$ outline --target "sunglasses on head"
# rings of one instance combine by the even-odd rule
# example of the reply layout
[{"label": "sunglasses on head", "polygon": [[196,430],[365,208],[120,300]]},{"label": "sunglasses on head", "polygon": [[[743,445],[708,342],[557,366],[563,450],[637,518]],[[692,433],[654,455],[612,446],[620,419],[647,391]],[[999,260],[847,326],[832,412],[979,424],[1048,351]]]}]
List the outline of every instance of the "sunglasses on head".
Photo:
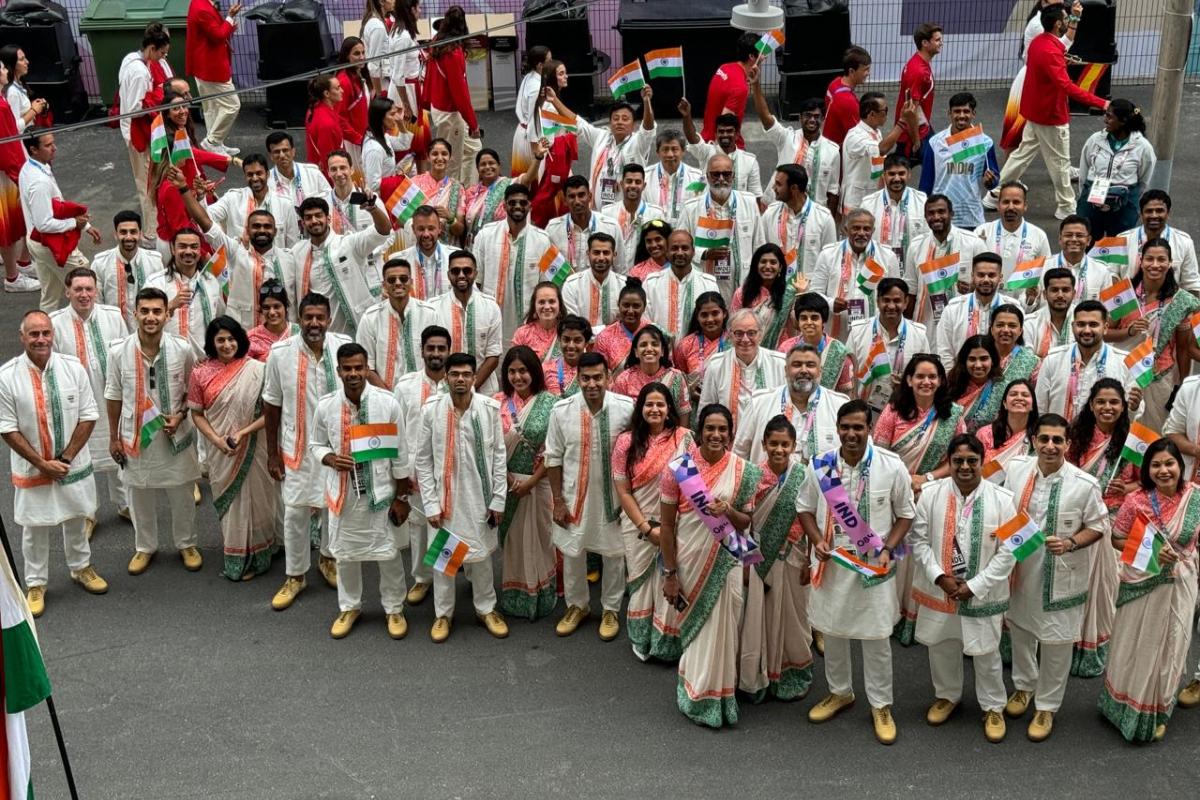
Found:
[{"label": "sunglasses on head", "polygon": [[267,285],[260,287],[259,293],[260,298],[264,298],[277,295],[282,296],[287,292],[282,285]]},{"label": "sunglasses on head", "polygon": [[126,282],[129,284],[135,284],[135,278],[133,272],[131,263],[125,262],[123,266]]}]

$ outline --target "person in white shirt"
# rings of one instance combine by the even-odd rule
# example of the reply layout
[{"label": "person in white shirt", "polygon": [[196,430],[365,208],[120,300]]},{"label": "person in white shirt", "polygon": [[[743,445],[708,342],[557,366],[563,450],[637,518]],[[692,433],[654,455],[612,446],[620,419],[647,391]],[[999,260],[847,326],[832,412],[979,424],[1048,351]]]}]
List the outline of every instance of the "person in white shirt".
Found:
[{"label": "person in white shirt", "polygon": [[[361,149],[362,183],[367,191],[379,193],[383,179],[397,174],[403,166],[409,167],[403,171],[408,173],[412,166],[412,155],[396,151],[407,149],[403,145],[403,139],[407,138],[410,146],[412,136],[403,126],[403,111],[400,105],[385,97],[373,97],[368,104],[368,128],[365,132]],[[388,133],[389,129],[399,131],[395,137]]]},{"label": "person in white shirt", "polygon": [[568,277],[562,288],[563,301],[568,313],[577,315],[588,320],[594,334],[598,334],[603,328],[616,320],[621,290],[626,282],[624,276],[612,270],[616,245],[612,236],[605,233],[593,233],[588,238],[587,260],[588,270],[577,272]]},{"label": "person in white shirt", "polygon": [[383,266],[384,299],[368,308],[362,315],[357,326],[356,341],[366,349],[370,368],[369,380],[374,385],[391,391],[400,376],[421,369],[421,335],[426,327],[438,323],[439,315],[431,304],[411,296],[413,267],[401,257],[391,257]]},{"label": "person in white shirt", "polygon": [[808,291],[819,293],[826,298],[834,313],[830,328],[831,335],[845,343],[851,324],[855,321],[868,318],[876,312],[875,290],[869,286],[865,289],[858,277],[869,274],[875,276],[875,284],[883,277],[898,277],[900,273],[898,262],[890,249],[879,245],[872,239],[876,221],[870,212],[860,208],[848,210],[844,217],[846,238],[823,248],[808,276]]},{"label": "person in white shirt", "polygon": [[254,153],[246,156],[241,163],[247,186],[228,190],[213,204],[207,206],[208,216],[232,239],[242,239],[250,214],[258,209],[270,212],[275,222],[277,245],[283,248],[290,248],[299,241],[300,231],[295,207],[280,193],[270,191],[268,180],[269,165],[266,158],[260,154]]},{"label": "person in white shirt", "polygon": [[770,190],[775,201],[767,207],[760,220],[759,241],[776,244],[784,251],[787,262],[788,275],[793,278],[811,271],[821,250],[837,241],[837,231],[833,215],[820,201],[820,194],[815,202],[809,192],[810,185],[808,172],[804,166],[783,162],[776,169]]},{"label": "person in white shirt", "polygon": [[127,329],[134,328],[135,297],[153,275],[164,271],[161,255],[155,250],[140,248],[142,219],[137,211],[121,210],[113,218],[114,231],[117,247],[97,253],[92,259],[91,268],[97,276],[100,303],[116,307],[120,310]]},{"label": "person in white shirt", "polygon": [[704,173],[682,161],[687,145],[686,139],[681,132],[675,129],[666,129],[658,134],[656,140],[656,154],[659,160],[646,174],[645,201],[665,210],[667,222],[677,228],[685,202],[701,195],[706,187]]},{"label": "person in white shirt", "polygon": [[729,302],[736,288],[742,285],[754,251],[760,244],[760,215],[757,197],[748,193],[736,191],[733,187],[733,162],[727,155],[719,154],[711,157],[705,166],[708,188],[703,195],[685,203],[678,227],[691,233],[695,240],[702,240],[704,233],[701,222],[732,221],[732,229],[727,231],[728,244],[721,246],[697,246],[693,264],[715,278],[722,296]]},{"label": "person in white shirt", "polygon": [[514,130],[510,162],[513,176],[521,175],[528,169],[533,159],[531,144],[540,134],[540,126],[541,92],[544,69],[552,59],[551,49],[543,45],[535,45],[525,50],[523,75],[517,94],[515,109],[518,124]]},{"label": "person in white shirt", "polygon": [[613,269],[623,275],[627,274],[634,265],[638,242],[644,224],[653,220],[667,220],[667,214],[661,207],[650,204],[644,199],[646,184],[645,170],[641,164],[629,163],[622,169],[622,201],[605,207],[601,212],[602,216],[616,222],[620,233],[617,242],[617,259]]},{"label": "person in white shirt", "polygon": [[[1074,343],[1050,348],[1040,368],[1035,387],[1035,395],[1038,409],[1044,413],[1055,413],[1073,422],[1086,403],[1093,384],[1100,378],[1107,377],[1116,379],[1124,386],[1129,386],[1129,372],[1124,362],[1127,353],[1105,343],[1103,338],[1107,327],[1107,311],[1099,301],[1086,300],[1076,304],[1072,312],[1071,326]],[[1129,408],[1135,412],[1141,405],[1142,390],[1135,385],[1128,389]]]},{"label": "person in white shirt", "polygon": [[892,151],[906,127],[914,131],[919,129],[916,113],[917,105],[911,98],[906,102],[900,123],[896,125],[885,135],[880,131],[888,118],[888,101],[881,92],[867,92],[859,100],[860,122],[847,133],[841,147],[841,207],[843,213],[861,206],[864,197],[876,189],[882,175],[883,157]]},{"label": "person in white shirt", "polygon": [[414,212],[411,220],[414,245],[396,254],[410,263],[414,269],[413,282],[410,288],[410,294],[413,298],[431,301],[449,291],[451,286],[447,270],[449,256],[453,248],[442,243],[443,222],[434,207],[422,204]]},{"label": "person in white shirt", "polygon": [[53,200],[62,200],[63,196],[51,168],[57,151],[54,133],[35,129],[28,132],[23,143],[29,158],[20,170],[18,183],[22,210],[27,230],[26,245],[35,265],[41,286],[40,308],[48,314],[62,305],[64,298],[64,275],[71,269],[88,266],[88,261],[76,248],[71,251],[63,264],[59,264],[51,250],[44,243],[44,235],[65,233],[74,230],[85,231],[97,245],[102,239],[100,232],[89,224],[89,218],[86,214],[70,219],[56,219],[53,208]]},{"label": "person in white shirt", "polygon": [[1027,209],[1027,190],[1024,184],[1011,180],[1001,185],[999,192],[1000,217],[996,220],[977,227],[974,232],[983,240],[986,249],[1000,256],[1002,265],[1001,285],[1011,276],[1017,265],[1031,262],[1042,257],[1049,259],[1051,252],[1047,235],[1041,228],[1028,222],[1025,216]]},{"label": "person in white shirt", "polygon": [[399,4],[391,0],[368,0],[359,33],[359,37],[364,45],[373,96],[387,94],[390,84],[392,60],[387,58],[380,58],[390,52],[393,44],[386,20],[391,16],[394,7]]},{"label": "person in white shirt", "polygon": [[291,135],[285,131],[274,131],[265,138],[269,158],[274,165],[269,174],[269,185],[270,191],[281,194],[292,207],[298,207],[306,198],[326,196],[331,187],[325,176],[317,165],[296,161],[294,143]]},{"label": "person in white shirt", "polygon": [[[902,275],[909,292],[909,316],[926,326],[928,339],[931,344],[936,342],[938,323],[947,304],[965,288],[969,291],[973,258],[985,249],[983,243],[970,232],[953,226],[954,207],[948,195],[934,194],[926,198],[924,210],[926,233],[914,237],[904,260]],[[929,290],[923,267],[932,271],[934,281],[940,279],[938,270],[945,269],[958,278],[932,295]]]},{"label": "person in white shirt", "polygon": [[1168,417],[1163,428],[1162,435],[1176,444],[1184,458],[1184,478],[1196,481],[1198,473],[1197,464],[1200,464],[1200,376],[1189,376],[1183,380],[1177,391]]},{"label": "person in white shirt", "polygon": [[809,177],[809,194],[834,215],[840,215],[841,208],[839,204],[841,165],[841,149],[837,144],[821,135],[825,117],[823,99],[810,98],[799,105],[799,130],[783,125],[772,113],[762,91],[759,70],[755,67],[749,76],[753,103],[765,134],[776,150],[774,164],[779,165],[794,165],[803,167]]},{"label": "person in white shirt", "polygon": [[564,198],[569,212],[550,220],[544,229],[551,241],[566,258],[576,273],[586,271],[588,263],[587,256],[591,234],[604,233],[615,239],[621,236],[620,227],[614,218],[600,214],[594,208],[593,198],[587,178],[579,175],[571,175],[564,184]]},{"label": "person in white shirt", "polygon": [[1005,304],[1018,304],[1015,299],[998,293],[1001,277],[1001,259],[995,253],[981,252],[972,259],[971,280],[972,292],[956,296],[947,304],[938,323],[936,348],[938,356],[947,370],[954,366],[958,348],[968,337],[988,332],[990,328],[992,315],[996,309]]},{"label": "person in white shirt", "polygon": [[[1088,249],[1093,243],[1090,225],[1085,217],[1073,213],[1061,221],[1059,227],[1059,240],[1060,252],[1045,262],[1045,269],[1065,268],[1071,271],[1075,280],[1076,300],[1098,299],[1100,291],[1110,286],[1114,281],[1113,271],[1106,262],[1095,259],[1088,255]],[[1041,302],[1038,296],[1035,306]]]},{"label": "person in white shirt", "polygon": [[[907,298],[907,285],[902,279],[884,277],[877,289],[878,314],[871,318],[852,323],[847,343],[855,368],[857,396],[863,397],[876,413],[881,413],[890,399],[896,382],[900,380],[908,361],[916,353],[930,353],[930,344],[925,326],[918,322],[904,318],[903,314]],[[883,341],[891,366],[891,375],[883,379],[872,381],[869,386],[863,386],[862,381],[866,372],[871,350],[876,341]]]},{"label": "person in white shirt", "polygon": [[[173,75],[166,57],[170,49],[170,34],[162,22],[152,22],[145,27],[140,50],[127,54],[122,61],[118,74],[119,111],[123,115],[139,111],[148,106],[159,105],[162,101],[161,87],[156,85],[150,66],[154,62],[168,80]],[[125,141],[143,219],[152,220],[157,218],[155,194],[147,182],[151,160],[149,119],[127,117],[120,120],[121,133]],[[135,123],[138,128],[135,141]]]},{"label": "person in white shirt", "polygon": [[701,388],[699,408],[718,402],[729,410],[736,426],[743,410],[749,407],[752,396],[757,390],[783,387],[787,383],[786,362],[783,354],[760,346],[761,326],[759,319],[751,309],[738,309],[730,318],[728,331],[734,347],[712,356],[705,369]]},{"label": "person in white shirt", "polygon": [[544,255],[553,245],[545,232],[529,223],[530,190],[521,183],[512,183],[504,191],[506,219],[485,224],[476,237],[472,249],[478,260],[479,282],[481,288],[496,300],[502,311],[504,341],[509,341],[526,316],[533,288],[543,277],[539,265]]},{"label": "person in white shirt", "polygon": [[1115,277],[1119,279],[1133,276],[1140,262],[1140,254],[1145,243],[1154,238],[1164,238],[1171,244],[1172,268],[1179,286],[1194,294],[1200,294],[1200,266],[1197,261],[1194,242],[1191,235],[1169,224],[1169,219],[1173,201],[1168,193],[1160,189],[1151,189],[1142,194],[1139,201],[1140,225],[1120,234],[1126,240],[1129,254],[1126,265]]},{"label": "person in white shirt", "polygon": [[896,152],[885,157],[883,165],[883,188],[863,197],[862,206],[877,219],[873,239],[891,249],[899,262],[903,260],[912,241],[926,232],[924,216],[925,193],[908,185],[910,174],[908,160]]},{"label": "person in white shirt", "polygon": [[[475,256],[465,249],[451,252],[448,258],[448,271],[452,290],[442,295],[431,304],[437,314],[438,322],[451,333],[451,352],[464,352],[475,357],[478,364],[475,374],[475,389],[488,397],[493,395],[500,389],[496,371],[503,353],[501,312],[494,299],[476,287],[477,268]],[[424,358],[424,344],[421,352]]]},{"label": "person in white shirt", "polygon": [[716,280],[711,276],[694,267],[694,250],[693,237],[689,231],[677,229],[670,234],[667,244],[669,268],[651,274],[643,284],[647,298],[646,317],[676,342],[685,335],[695,308],[696,299],[706,292],[719,292]]},{"label": "person in white shirt", "polygon": [[0,367],[0,434],[10,449],[10,468],[14,491],[14,521],[22,527],[22,551],[30,612],[35,617],[44,613],[51,534],[60,527],[71,578],[92,594],[103,594],[109,587],[92,566],[90,547],[84,532],[85,519],[95,514],[96,498],[88,440],[99,414],[86,369],[75,357],[54,352],[52,322],[43,311],[26,311],[19,328],[23,353]]},{"label": "person in white shirt", "polygon": [[1030,348],[1043,362],[1052,348],[1072,344],[1074,340],[1071,321],[1071,313],[1076,301],[1076,278],[1070,269],[1056,266],[1045,270],[1042,276],[1042,294],[1045,302],[1041,303],[1035,312],[1026,316],[1023,328],[1024,345]]},{"label": "person in white shirt", "polygon": [[1138,214],[1132,202],[1146,187],[1155,171],[1157,159],[1153,146],[1146,135],[1147,125],[1141,109],[1128,99],[1118,98],[1112,100],[1104,113],[1104,126],[1085,141],[1079,157],[1078,180],[1080,189],[1075,212],[1089,219],[1096,238],[1116,235],[1136,222]]},{"label": "person in white shirt", "polygon": [[736,145],[741,135],[739,116],[733,113],[721,113],[714,122],[715,138],[712,142],[703,140],[696,129],[691,114],[690,102],[683,96],[678,105],[685,135],[689,142],[687,152],[701,165],[707,164],[712,155],[723,154],[730,158],[733,164],[734,179],[733,184],[735,190],[749,193],[756,198],[760,197],[763,191],[757,157]]},{"label": "person in white shirt", "polygon": [[173,237],[170,246],[172,254],[164,272],[156,274],[147,281],[147,286],[161,290],[168,297],[168,317],[164,331],[181,337],[193,347],[195,361],[203,360],[206,329],[212,320],[226,312],[219,280],[200,264],[202,237],[199,231],[191,227],[178,230]]}]

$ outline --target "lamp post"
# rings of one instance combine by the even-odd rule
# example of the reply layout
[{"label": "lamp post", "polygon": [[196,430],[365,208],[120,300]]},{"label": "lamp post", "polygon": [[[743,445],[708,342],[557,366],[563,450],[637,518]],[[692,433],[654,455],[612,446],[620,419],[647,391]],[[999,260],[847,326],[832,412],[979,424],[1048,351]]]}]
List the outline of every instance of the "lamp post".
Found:
[{"label": "lamp post", "polygon": [[782,28],[784,23],[783,9],[769,5],[768,0],[750,0],[749,2],[735,6],[732,11],[731,24],[734,28],[747,31],[765,33]]}]

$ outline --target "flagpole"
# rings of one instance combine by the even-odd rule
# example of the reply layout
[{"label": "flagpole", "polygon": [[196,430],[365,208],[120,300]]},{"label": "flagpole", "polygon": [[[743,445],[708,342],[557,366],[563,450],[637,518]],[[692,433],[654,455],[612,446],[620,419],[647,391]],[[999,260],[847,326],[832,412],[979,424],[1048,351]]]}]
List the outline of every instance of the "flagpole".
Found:
[{"label": "flagpole", "polygon": [[[78,800],[78,794],[63,735],[52,695],[46,697],[45,701],[54,732],[62,763],[71,799]],[[18,574],[13,552],[8,538],[3,516],[0,516],[0,542],[14,577]]]}]

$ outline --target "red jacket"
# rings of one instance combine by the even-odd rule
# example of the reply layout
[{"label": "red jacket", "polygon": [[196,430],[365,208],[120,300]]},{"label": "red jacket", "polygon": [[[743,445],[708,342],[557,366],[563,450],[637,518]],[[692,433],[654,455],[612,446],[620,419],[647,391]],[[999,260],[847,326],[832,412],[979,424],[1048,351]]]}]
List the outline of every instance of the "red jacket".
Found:
[{"label": "red jacket", "polygon": [[825,96],[825,120],[823,134],[826,138],[841,146],[847,133],[860,122],[859,99],[853,88],[845,84],[842,77],[837,77],[830,83]]},{"label": "red jacket", "polygon": [[[705,141],[714,143],[716,136],[715,128],[716,120],[726,109],[737,117],[740,126],[744,116],[749,90],[745,70],[739,62],[730,62],[719,67],[710,81],[706,101],[703,125],[700,136]],[[739,132],[737,139],[737,147],[744,147],[744,142]]]},{"label": "red jacket", "polygon": [[[21,140],[18,138],[0,145],[0,171],[3,171],[15,186],[19,184],[19,174],[21,169],[28,157]],[[0,95],[0,138],[19,137],[11,107],[4,98]],[[23,223],[19,220],[15,223],[18,228],[23,229]],[[10,225],[14,224],[10,218]]]},{"label": "red jacket", "polygon": [[544,228],[550,220],[566,212],[563,191],[566,179],[570,176],[572,164],[578,157],[578,140],[574,133],[556,136],[551,145],[550,152],[544,162],[542,173],[531,201],[530,218],[534,225]]},{"label": "red jacket", "polygon": [[344,139],[361,147],[368,124],[368,105],[371,98],[357,72],[343,69],[337,73],[337,79],[343,88],[343,99],[337,110],[339,115]]},{"label": "red jacket", "polygon": [[[172,183],[164,178],[156,188],[157,212],[157,233],[159,240],[169,244],[176,232],[187,227],[196,227],[189,217],[181,194]],[[222,172],[226,171],[231,161],[228,156],[220,155],[192,146],[194,158],[181,162],[179,166],[189,186],[193,183],[198,173],[197,164],[203,168],[214,168]],[[215,202],[215,197],[210,197],[208,202]]]},{"label": "red jacket", "polygon": [[232,51],[230,40],[237,27],[228,22],[218,11],[212,0],[191,0],[187,16],[187,35],[185,59],[185,69],[187,74],[198,79],[214,83],[222,83],[230,81],[232,77],[231,61]]},{"label": "red jacket", "polygon": [[1105,107],[1107,101],[1084,90],[1071,81],[1066,69],[1065,46],[1054,34],[1043,32],[1031,42],[1027,57],[1025,81],[1022,90],[1019,113],[1029,122],[1049,126],[1065,125],[1069,123],[1069,99],[1073,99],[1082,104],[1101,109]]},{"label": "red jacket", "polygon": [[[34,227],[29,233],[29,238],[44,245],[51,253],[60,267],[65,265],[70,255],[78,246],[82,232],[79,228],[60,233],[43,233]],[[52,199],[52,211],[54,219],[63,220],[70,219],[88,214],[88,209],[85,205],[58,199]]]},{"label": "red jacket", "polygon": [[445,112],[452,112],[456,111],[462,115],[470,130],[476,130],[478,126],[466,79],[466,58],[462,47],[453,47],[430,57],[426,73],[425,89],[429,106]]},{"label": "red jacket", "polygon": [[309,163],[316,164],[324,174],[327,170],[326,158],[332,150],[342,149],[343,143],[342,122],[336,110],[327,103],[321,101],[310,111],[306,121],[306,158]]},{"label": "red jacket", "polygon": [[[164,97],[164,88],[167,77],[160,61],[153,61],[145,63],[151,76],[152,89],[143,96],[142,108],[150,108],[162,104]],[[148,113],[131,120],[130,133],[130,144],[139,152],[145,152],[150,142],[153,120],[156,115]]]}]

